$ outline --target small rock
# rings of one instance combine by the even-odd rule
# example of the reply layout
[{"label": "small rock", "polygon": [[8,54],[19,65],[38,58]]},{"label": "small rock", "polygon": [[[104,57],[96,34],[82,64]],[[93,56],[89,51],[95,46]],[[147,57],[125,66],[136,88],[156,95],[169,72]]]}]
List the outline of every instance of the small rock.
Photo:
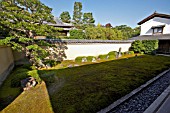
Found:
[{"label": "small rock", "polygon": [[71,68],[74,66],[71,64],[66,67]]},{"label": "small rock", "polygon": [[48,62],[48,64],[46,64],[46,68],[48,69],[52,67],[51,66]]},{"label": "small rock", "polygon": [[80,66],[78,64],[74,64],[75,68],[76,67]]},{"label": "small rock", "polygon": [[25,90],[28,90],[32,87],[36,86],[37,83],[35,78],[31,77],[21,80],[21,86],[25,92]]},{"label": "small rock", "polygon": [[92,61],[92,62],[96,62],[96,60],[93,56]]}]

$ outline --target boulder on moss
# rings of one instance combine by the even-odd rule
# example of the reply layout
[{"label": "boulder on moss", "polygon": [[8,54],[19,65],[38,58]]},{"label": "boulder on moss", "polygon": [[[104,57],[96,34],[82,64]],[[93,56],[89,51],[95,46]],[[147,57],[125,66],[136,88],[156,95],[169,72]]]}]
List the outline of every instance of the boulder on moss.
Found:
[{"label": "boulder on moss", "polygon": [[32,77],[28,77],[28,78],[21,80],[21,86],[25,92],[25,90],[29,90],[31,87],[35,87],[37,83],[36,79]]}]

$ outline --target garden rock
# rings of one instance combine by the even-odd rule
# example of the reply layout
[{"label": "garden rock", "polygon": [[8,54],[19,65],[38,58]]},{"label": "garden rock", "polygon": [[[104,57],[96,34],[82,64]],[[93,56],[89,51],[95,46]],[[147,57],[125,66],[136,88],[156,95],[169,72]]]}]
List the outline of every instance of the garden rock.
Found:
[{"label": "garden rock", "polygon": [[36,79],[32,77],[31,77],[21,80],[21,86],[25,92],[25,90],[29,90],[31,87],[35,87],[37,83]]},{"label": "garden rock", "polygon": [[48,62],[48,64],[46,64],[46,68],[48,69],[52,67],[51,66]]},{"label": "garden rock", "polygon": [[82,62],[87,62],[87,58],[82,58]]},{"label": "garden rock", "polygon": [[92,62],[96,62],[96,60],[93,56],[92,61]]},{"label": "garden rock", "polygon": [[73,66],[77,67],[80,65],[76,64]]},{"label": "garden rock", "polygon": [[71,64],[66,67],[71,68],[74,66]]}]

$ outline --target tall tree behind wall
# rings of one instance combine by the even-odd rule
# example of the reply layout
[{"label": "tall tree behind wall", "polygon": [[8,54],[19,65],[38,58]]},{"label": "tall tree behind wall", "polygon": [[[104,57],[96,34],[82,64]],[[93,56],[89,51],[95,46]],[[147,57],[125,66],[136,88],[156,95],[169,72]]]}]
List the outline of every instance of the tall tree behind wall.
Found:
[{"label": "tall tree behind wall", "polygon": [[126,25],[119,25],[121,26],[117,26],[113,28],[119,30],[122,32],[122,36],[124,36],[121,38],[125,40],[131,38],[135,36],[138,36],[140,33],[140,27],[138,27],[134,28],[134,29]]},{"label": "tall tree behind wall", "polygon": [[81,26],[82,22],[82,13],[83,15],[82,10],[82,3],[80,2],[75,2],[74,5],[73,20],[74,25],[78,27],[79,26]]},{"label": "tall tree behind wall", "polygon": [[84,13],[83,16],[83,23],[84,29],[90,26],[94,26],[95,19],[94,21],[93,14],[91,13]]},{"label": "tall tree behind wall", "polygon": [[62,12],[60,15],[60,20],[61,18],[62,22],[69,23],[71,22],[71,18],[69,12],[68,11],[64,11],[66,12]]}]

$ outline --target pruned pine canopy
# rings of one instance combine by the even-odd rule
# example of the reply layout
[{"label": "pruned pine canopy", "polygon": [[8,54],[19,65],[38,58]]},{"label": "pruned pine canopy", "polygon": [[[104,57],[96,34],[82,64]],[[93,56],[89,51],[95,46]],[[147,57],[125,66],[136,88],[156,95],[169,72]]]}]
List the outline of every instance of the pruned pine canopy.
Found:
[{"label": "pruned pine canopy", "polygon": [[51,13],[52,9],[42,3],[38,0],[2,0],[0,3],[0,33],[1,37],[5,37],[5,39],[1,40],[0,41],[0,45],[8,45],[12,47],[14,49],[20,50],[24,50],[26,51],[26,55],[30,60],[32,64],[36,65],[36,63],[43,63],[44,61],[43,59],[50,55],[50,52],[39,46],[43,44],[57,48],[56,47],[56,46],[48,44],[49,43],[43,42],[44,43],[40,42],[34,40],[34,36],[56,36],[57,34],[57,29],[52,26],[47,25],[47,23],[55,23],[53,15]]}]

